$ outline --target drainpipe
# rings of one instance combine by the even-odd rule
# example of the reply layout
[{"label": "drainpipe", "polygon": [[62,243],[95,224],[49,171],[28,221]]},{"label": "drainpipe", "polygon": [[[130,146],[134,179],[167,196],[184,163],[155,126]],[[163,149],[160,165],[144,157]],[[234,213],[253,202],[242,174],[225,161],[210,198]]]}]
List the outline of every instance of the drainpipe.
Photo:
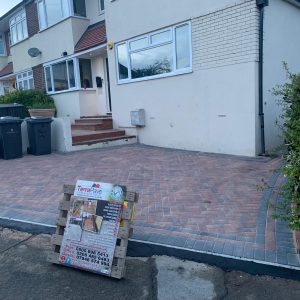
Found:
[{"label": "drainpipe", "polygon": [[259,155],[265,155],[265,137],[264,118],[263,97],[263,59],[264,47],[263,49],[264,43],[263,45],[264,39],[263,41],[264,35],[264,7],[269,5],[269,0],[256,0],[257,7],[259,8],[259,72],[258,76],[259,86],[259,117],[260,121],[261,139],[261,154]]}]

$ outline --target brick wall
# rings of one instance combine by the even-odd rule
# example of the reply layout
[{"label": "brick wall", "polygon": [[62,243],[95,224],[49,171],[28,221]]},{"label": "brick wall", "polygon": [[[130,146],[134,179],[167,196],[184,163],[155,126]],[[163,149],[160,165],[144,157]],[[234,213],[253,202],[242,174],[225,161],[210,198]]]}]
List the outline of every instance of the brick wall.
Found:
[{"label": "brick wall", "polygon": [[32,2],[25,6],[27,22],[28,32],[29,37],[31,37],[37,33],[39,32],[39,22],[38,17],[37,4],[34,2]]},{"label": "brick wall", "polygon": [[32,68],[33,72],[34,86],[36,89],[43,90],[44,92],[45,88],[45,84],[44,73],[42,64],[41,64]]},{"label": "brick wall", "polygon": [[193,69],[195,70],[211,68],[241,63],[258,61],[259,45],[258,47],[259,27],[259,12],[256,6],[256,1],[252,0],[246,0],[241,3],[227,7],[221,10],[196,18],[192,20],[193,59]]}]

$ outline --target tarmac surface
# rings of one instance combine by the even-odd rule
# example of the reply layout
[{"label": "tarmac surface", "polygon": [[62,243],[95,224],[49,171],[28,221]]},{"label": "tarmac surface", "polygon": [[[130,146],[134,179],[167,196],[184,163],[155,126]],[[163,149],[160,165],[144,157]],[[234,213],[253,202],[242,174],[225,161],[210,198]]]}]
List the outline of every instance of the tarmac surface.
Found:
[{"label": "tarmac surface", "polygon": [[108,182],[126,185],[128,189],[139,193],[139,201],[135,207],[134,240],[163,245],[204,253],[260,262],[300,270],[300,257],[295,248],[292,233],[284,222],[276,221],[272,218],[273,212],[269,204],[281,201],[278,195],[283,179],[282,175],[276,171],[281,163],[280,157],[271,158],[265,157],[249,158],[152,147],[141,145],[131,145],[64,154],[56,153],[44,156],[27,155],[20,159],[6,161],[0,159],[0,220],[18,220],[22,222],[37,223],[54,228],[58,212],[57,208],[62,196],[62,184],[75,184],[77,179]]},{"label": "tarmac surface", "polygon": [[283,299],[300,300],[300,282],[289,280],[264,276],[252,276],[245,273],[234,271],[227,271],[211,266],[164,256],[158,256],[147,258],[129,258],[126,262],[126,275],[124,279],[117,280],[87,272],[50,264],[46,262],[47,254],[50,249],[50,236],[45,234],[35,235],[4,228],[0,228],[0,263],[1,267],[0,280],[0,299],[11,300],[30,300],[75,299],[136,300],[218,300],[240,299],[259,300],[279,300]]}]

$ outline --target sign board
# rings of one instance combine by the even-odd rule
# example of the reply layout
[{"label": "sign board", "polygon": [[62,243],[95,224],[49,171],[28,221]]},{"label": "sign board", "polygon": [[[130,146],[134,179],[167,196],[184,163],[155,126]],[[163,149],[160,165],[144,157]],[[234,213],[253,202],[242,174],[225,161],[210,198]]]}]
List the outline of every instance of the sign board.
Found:
[{"label": "sign board", "polygon": [[64,236],[61,246],[59,259],[60,263],[103,274],[110,275],[112,268],[112,264],[120,225],[122,210],[126,192],[126,187],[106,183],[78,180],[75,189],[73,203],[69,211]]}]

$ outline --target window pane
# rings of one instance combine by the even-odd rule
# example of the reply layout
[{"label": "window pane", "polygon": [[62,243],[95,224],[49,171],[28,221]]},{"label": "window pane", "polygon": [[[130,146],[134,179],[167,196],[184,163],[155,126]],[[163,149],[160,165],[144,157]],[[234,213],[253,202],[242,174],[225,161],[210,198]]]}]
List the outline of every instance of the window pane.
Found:
[{"label": "window pane", "polygon": [[44,4],[43,2],[38,2],[38,7],[39,17],[40,29],[43,29],[47,27],[46,21],[46,17],[45,13]]},{"label": "window pane", "polygon": [[0,35],[0,55],[4,55],[5,54],[4,47],[4,43],[2,35]]},{"label": "window pane", "polygon": [[130,49],[133,50],[140,49],[148,46],[148,38],[146,37],[144,38],[130,42]]},{"label": "window pane", "polygon": [[104,1],[105,0],[100,0],[99,2],[100,12],[103,12],[105,10]]},{"label": "window pane", "polygon": [[45,70],[46,78],[47,90],[48,92],[52,92],[53,91],[51,78],[50,67],[46,67]]},{"label": "window pane", "polygon": [[[64,18],[69,16],[70,15],[69,0],[62,0],[62,17]],[[83,1],[85,0],[81,0]]]},{"label": "window pane", "polygon": [[168,31],[160,32],[162,33],[155,34],[151,36],[151,43],[154,44],[160,43],[167,42],[171,40],[171,32],[169,29]]},{"label": "window pane", "polygon": [[48,26],[52,25],[52,24],[56,23],[61,20],[63,16],[62,13],[61,0],[46,0],[46,8],[47,14]]},{"label": "window pane", "polygon": [[122,44],[117,46],[118,64],[118,68],[119,78],[120,80],[125,79],[129,78],[128,77],[129,72],[128,71],[128,57],[127,48],[126,44]]},{"label": "window pane", "polygon": [[146,50],[140,51],[136,53],[131,53],[131,73],[132,79],[150,76],[172,72],[173,61],[172,44],[165,45]]},{"label": "window pane", "polygon": [[29,89],[28,82],[29,81],[25,80],[23,82],[23,86],[24,90],[28,90]]},{"label": "window pane", "polygon": [[73,0],[74,14],[75,16],[79,16],[86,17],[86,11],[85,0]]},{"label": "window pane", "polygon": [[71,61],[68,61],[68,66],[69,76],[70,88],[74,88],[75,86],[75,78],[74,65],[73,60],[69,60]]},{"label": "window pane", "polygon": [[21,23],[22,29],[22,39],[27,38],[28,36],[27,26],[27,22],[25,18]]},{"label": "window pane", "polygon": [[17,35],[16,26],[15,24],[12,28],[11,26],[11,34],[12,42],[13,44],[17,42]]},{"label": "window pane", "polygon": [[189,25],[185,25],[178,27],[175,29],[176,43],[176,56],[177,64],[176,68],[179,69],[190,67],[190,48],[189,29]]},{"label": "window pane", "polygon": [[16,26],[17,28],[17,37],[16,41],[19,41],[23,39],[23,34],[22,23],[18,23]]},{"label": "window pane", "polygon": [[33,79],[32,77],[30,80],[29,78],[29,89],[33,89],[34,88]]},{"label": "window pane", "polygon": [[19,82],[18,83],[18,87],[19,89],[23,89],[23,82],[21,81]]},{"label": "window pane", "polygon": [[79,59],[80,78],[81,82],[81,87],[84,88],[92,88],[93,86],[92,78],[91,65],[91,61],[88,59]]},{"label": "window pane", "polygon": [[66,62],[61,62],[63,63],[59,63],[52,66],[53,77],[54,85],[54,91],[58,91],[67,90],[68,88],[68,82],[67,75]]}]

